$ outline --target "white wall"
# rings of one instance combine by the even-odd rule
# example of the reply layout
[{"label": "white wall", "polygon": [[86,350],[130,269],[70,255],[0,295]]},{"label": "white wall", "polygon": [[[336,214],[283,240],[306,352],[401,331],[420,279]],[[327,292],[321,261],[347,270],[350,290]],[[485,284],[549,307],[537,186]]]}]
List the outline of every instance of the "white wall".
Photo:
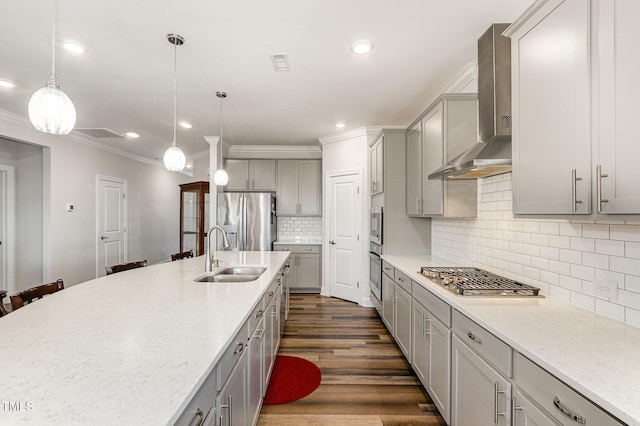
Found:
[{"label": "white wall", "polygon": [[[43,254],[42,276],[35,282],[21,282],[17,284],[22,288],[59,278],[63,279],[67,286],[95,278],[96,250],[96,175],[103,175],[128,180],[128,226],[129,260],[147,259],[152,263],[168,259],[170,254],[179,250],[179,184],[193,181],[190,176],[166,171],[161,165],[149,164],[98,148],[71,136],[67,137],[44,134],[35,130],[23,120],[12,116],[2,115],[0,119],[0,135],[18,141],[27,141],[44,147],[42,200],[43,199]],[[66,212],[65,205],[68,201],[76,206],[73,212]],[[17,216],[27,213],[19,210]],[[31,246],[32,251],[39,246]]]},{"label": "white wall", "polygon": [[[613,221],[609,223],[578,220],[546,219],[522,219],[513,217],[512,208],[511,173],[479,180],[478,218],[462,220],[432,219],[432,255],[463,265],[476,266],[539,287],[548,295],[612,318],[640,327],[640,222]],[[594,279],[614,280],[620,284],[617,298],[604,298],[593,295]]]},{"label": "white wall", "polygon": [[[362,128],[325,137],[319,139],[322,146],[322,163],[324,226],[324,241],[328,241],[328,231],[329,217],[327,209],[329,205],[328,196],[328,188],[324,187],[327,174],[333,172],[357,169],[362,169],[362,183],[369,181],[367,162],[368,158],[368,146],[381,128],[370,128]],[[372,306],[369,296],[369,258],[367,254],[369,249],[369,238],[361,238],[361,244],[361,272],[360,283],[367,283],[360,286],[359,305]],[[363,230],[362,235],[369,235],[369,209],[370,197],[368,185],[362,185],[363,202],[362,209],[363,213],[362,222]],[[329,292],[325,282],[326,277],[330,276],[328,270],[330,255],[328,244],[323,244],[323,283],[322,294],[328,296]]]}]

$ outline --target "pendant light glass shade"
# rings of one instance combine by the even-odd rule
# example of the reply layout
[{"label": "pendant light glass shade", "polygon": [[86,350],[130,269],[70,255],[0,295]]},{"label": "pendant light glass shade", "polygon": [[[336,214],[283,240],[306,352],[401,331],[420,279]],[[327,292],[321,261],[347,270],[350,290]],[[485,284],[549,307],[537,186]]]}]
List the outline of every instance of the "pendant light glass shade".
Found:
[{"label": "pendant light glass shade", "polygon": [[170,43],[174,45],[174,106],[173,139],[172,146],[167,149],[164,154],[163,160],[165,168],[170,171],[183,171],[186,165],[186,157],[184,153],[177,145],[176,134],[177,136],[177,50],[177,46],[184,44],[184,39],[182,36],[175,34],[168,34],[167,38]]},{"label": "pendant light glass shade", "polygon": [[55,58],[56,20],[57,2],[54,0],[53,15],[52,46],[52,68],[50,77],[45,87],[38,90],[31,96],[28,106],[28,112],[29,118],[33,126],[39,131],[52,134],[68,134],[73,130],[76,120],[76,111],[73,103],[69,97],[60,89],[55,72]]},{"label": "pendant light glass shade", "polygon": [[220,137],[218,143],[220,147],[218,160],[219,168],[214,174],[214,183],[218,186],[225,186],[228,182],[229,178],[228,173],[224,170],[223,166],[222,151],[222,105],[223,99],[227,97],[226,92],[218,91],[215,95],[220,98],[220,113],[219,117],[220,123]]},{"label": "pendant light glass shade", "polygon": [[163,159],[165,168],[170,171],[181,171],[185,169],[186,163],[186,157],[183,151],[177,146],[171,146],[165,151]]},{"label": "pendant light glass shade", "polygon": [[222,167],[215,172],[213,177],[214,181],[214,183],[218,186],[224,186],[228,183],[229,177],[227,172]]}]

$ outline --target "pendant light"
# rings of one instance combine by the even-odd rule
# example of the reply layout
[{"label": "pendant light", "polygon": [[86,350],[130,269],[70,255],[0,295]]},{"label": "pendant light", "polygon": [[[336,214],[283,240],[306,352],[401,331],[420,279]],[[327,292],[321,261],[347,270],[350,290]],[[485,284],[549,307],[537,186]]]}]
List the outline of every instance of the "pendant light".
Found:
[{"label": "pendant light", "polygon": [[177,145],[176,137],[177,131],[177,46],[180,46],[184,44],[184,39],[182,36],[175,34],[168,34],[167,38],[170,43],[174,45],[174,104],[173,137],[172,146],[165,151],[163,159],[165,168],[170,171],[183,171],[186,165],[186,157],[184,153]]},{"label": "pendant light", "polygon": [[220,136],[218,144],[220,148],[219,152],[218,161],[219,167],[214,174],[213,178],[214,182],[217,186],[225,186],[228,182],[229,177],[227,172],[224,169],[222,165],[222,115],[222,107],[223,99],[227,97],[226,92],[221,92],[216,92],[216,96],[220,98]]},{"label": "pendant light", "polygon": [[54,0],[53,13],[52,48],[52,69],[51,74],[45,86],[34,93],[29,100],[28,109],[28,115],[33,126],[39,131],[52,134],[68,134],[72,131],[76,121],[76,111],[72,101],[60,88],[55,71],[56,31],[56,22],[57,0]]}]

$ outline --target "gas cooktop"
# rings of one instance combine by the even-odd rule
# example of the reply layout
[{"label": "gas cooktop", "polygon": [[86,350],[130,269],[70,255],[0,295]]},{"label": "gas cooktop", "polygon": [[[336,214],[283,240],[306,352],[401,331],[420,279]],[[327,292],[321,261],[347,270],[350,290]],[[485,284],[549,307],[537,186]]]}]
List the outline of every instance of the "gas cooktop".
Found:
[{"label": "gas cooktop", "polygon": [[427,277],[436,283],[441,285],[454,293],[465,296],[495,296],[518,297],[540,297],[538,288],[509,279],[494,274],[474,267],[422,267],[420,272]]}]

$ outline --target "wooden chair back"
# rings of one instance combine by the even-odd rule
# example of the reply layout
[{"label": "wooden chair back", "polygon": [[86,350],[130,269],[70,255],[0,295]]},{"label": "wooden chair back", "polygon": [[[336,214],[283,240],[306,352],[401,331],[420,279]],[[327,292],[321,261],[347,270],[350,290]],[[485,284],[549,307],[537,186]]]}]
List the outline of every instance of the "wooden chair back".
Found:
[{"label": "wooden chair back", "polygon": [[109,266],[106,267],[106,274],[109,275],[113,273],[116,273],[128,270],[147,266],[147,259],[123,264]]},{"label": "wooden chair back", "polygon": [[182,259],[189,258],[193,258],[194,254],[193,255],[193,250],[189,250],[184,252],[172,254],[171,257],[172,261],[180,260]]},{"label": "wooden chair back", "polygon": [[64,284],[62,279],[59,279],[54,282],[30,288],[22,291],[10,296],[11,304],[14,311],[32,302],[37,299],[40,299],[47,295],[57,292],[64,289]]},{"label": "wooden chair back", "polygon": [[5,298],[7,294],[5,290],[0,290],[0,317],[7,315],[8,313],[4,305],[4,298]]}]

